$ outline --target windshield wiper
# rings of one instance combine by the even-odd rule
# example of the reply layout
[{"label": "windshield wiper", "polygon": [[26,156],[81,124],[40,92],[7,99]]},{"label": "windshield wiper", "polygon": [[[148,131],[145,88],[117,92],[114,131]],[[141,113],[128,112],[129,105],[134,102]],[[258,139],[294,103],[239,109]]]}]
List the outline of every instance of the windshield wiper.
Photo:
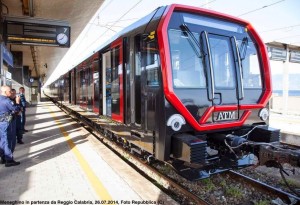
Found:
[{"label": "windshield wiper", "polygon": [[[201,58],[200,50],[201,48],[200,44],[194,35],[190,30],[186,24],[182,24],[181,26],[180,24],[180,28],[183,32],[186,37],[187,37],[190,44],[194,51],[197,56],[197,57]],[[197,49],[198,47],[199,51]]]},{"label": "windshield wiper", "polygon": [[242,61],[245,59],[247,51],[248,41],[248,37],[244,37],[242,40],[242,41],[241,45],[239,49],[240,59]]},{"label": "windshield wiper", "polygon": [[[244,98],[244,94],[243,79],[243,73],[242,64],[242,60],[244,60],[246,53],[248,42],[248,40],[244,38],[243,37],[243,41],[240,47],[240,50],[238,47],[237,41],[234,35],[230,38],[231,40],[231,42],[235,49],[233,49],[234,56],[237,68],[237,76],[238,94],[238,99],[241,100]],[[245,56],[241,56],[241,54],[243,55]]]}]

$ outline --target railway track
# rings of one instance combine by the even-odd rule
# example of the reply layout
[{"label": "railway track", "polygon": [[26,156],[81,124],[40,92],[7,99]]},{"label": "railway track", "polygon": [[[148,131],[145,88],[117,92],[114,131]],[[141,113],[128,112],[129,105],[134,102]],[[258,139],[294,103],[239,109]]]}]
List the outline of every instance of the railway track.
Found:
[{"label": "railway track", "polygon": [[[117,148],[112,144],[109,141],[101,140],[104,144],[120,157],[133,167],[139,172],[155,184],[159,181],[160,183],[159,187],[164,191],[171,194],[171,195],[175,194],[177,195],[175,198],[179,199],[180,203],[183,204],[190,204],[209,205],[210,203],[193,193],[189,191],[183,186],[176,182],[176,181],[161,173],[156,169],[152,166],[148,164],[146,160],[143,160],[138,157],[134,155],[130,155],[135,162],[134,163],[126,158],[124,158],[124,154],[120,153],[120,151],[116,151],[116,149],[123,149],[119,147]],[[137,166],[136,162],[137,162],[143,166],[142,171],[140,167],[141,166]],[[121,150],[124,151],[126,150]],[[146,174],[149,173],[151,174]]]},{"label": "railway track", "polygon": [[[176,195],[174,198],[182,204],[189,204],[210,205],[210,203],[193,193],[189,191],[184,187],[172,179],[164,175],[148,164],[147,165],[147,160],[143,160],[135,155],[127,152],[124,148],[119,146],[115,143],[109,140],[102,136],[100,136],[104,133],[99,133],[99,130],[96,130],[91,127],[86,118],[84,121],[84,117],[78,113],[74,113],[74,111],[60,104],[54,103],[59,107],[74,120],[80,123],[92,134],[101,142],[112,151],[126,162],[137,171],[149,180],[156,185],[165,192],[173,196]],[[135,161],[134,163],[128,159],[129,157],[124,155],[129,155]],[[143,170],[141,169],[141,165],[143,166]]]},{"label": "railway track", "polygon": [[231,170],[226,173],[235,180],[246,182],[249,184],[262,192],[271,194],[272,195],[276,196],[288,203],[291,204],[293,204],[293,202],[297,202],[300,203],[300,197],[298,197],[289,193],[279,189],[271,186],[263,182],[254,179],[242,174],[235,171],[234,171]]},{"label": "railway track", "polygon": [[[146,160],[143,160],[131,153],[129,157],[124,157],[124,154],[129,154],[125,149],[117,145],[117,144],[100,135],[106,134],[98,129],[94,129],[93,125],[96,125],[90,121],[92,120],[86,118],[82,115],[59,103],[54,103],[58,106],[75,120],[80,122],[86,128],[96,137],[110,149],[148,179],[157,185],[158,181],[161,189],[171,195],[177,195],[174,198],[182,204],[211,204],[206,199],[201,197],[197,193],[196,195],[193,191],[189,191],[189,188],[177,182],[173,179],[169,177],[162,173],[154,167],[146,163]],[[228,171],[227,174],[231,177],[233,181],[238,181],[242,183],[246,183],[252,186],[257,189],[262,193],[271,195],[276,196],[283,200],[287,203],[294,204],[298,204],[295,201],[300,203],[300,198],[287,192],[278,189],[260,181],[251,178],[247,176],[234,171]],[[134,162],[133,162],[127,158],[131,158]]]}]

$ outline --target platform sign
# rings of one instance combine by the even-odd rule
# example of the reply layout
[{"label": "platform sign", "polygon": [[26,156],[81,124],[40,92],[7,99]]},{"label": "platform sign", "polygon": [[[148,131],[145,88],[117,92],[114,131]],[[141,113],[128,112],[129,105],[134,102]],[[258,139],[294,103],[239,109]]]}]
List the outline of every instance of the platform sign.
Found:
[{"label": "platform sign", "polygon": [[62,47],[70,47],[70,29],[69,23],[65,21],[42,19],[38,18],[26,17],[7,17],[7,15],[4,19],[4,38],[7,43],[17,44],[32,45],[57,46]]},{"label": "platform sign", "polygon": [[291,51],[290,54],[290,62],[295,63],[300,63],[300,51]]},{"label": "platform sign", "polygon": [[268,49],[270,60],[285,61],[287,56],[287,54],[286,49],[277,47],[268,47]]},{"label": "platform sign", "polygon": [[12,53],[8,50],[4,44],[5,43],[1,43],[1,49],[0,49],[2,53],[3,60],[10,66],[13,67],[13,59],[14,61]]}]

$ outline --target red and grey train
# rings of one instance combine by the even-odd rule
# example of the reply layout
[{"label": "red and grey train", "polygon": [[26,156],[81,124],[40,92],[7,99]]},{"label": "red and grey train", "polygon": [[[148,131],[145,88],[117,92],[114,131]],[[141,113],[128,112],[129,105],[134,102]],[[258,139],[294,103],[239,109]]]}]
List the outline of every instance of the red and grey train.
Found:
[{"label": "red and grey train", "polygon": [[114,126],[110,126],[111,132],[116,136],[124,139],[130,149],[152,156],[156,159],[170,163],[183,175],[192,179],[202,178],[222,170],[247,166],[252,164],[253,154],[259,157],[260,145],[279,140],[279,130],[268,128],[268,101],[272,92],[270,68],[267,51],[264,43],[250,23],[235,17],[204,9],[188,6],[174,4],[159,8],[122,31],[95,52],[88,58],[50,85],[50,96],[56,96],[56,100],[64,101],[94,112],[116,124],[119,132],[114,130]]}]

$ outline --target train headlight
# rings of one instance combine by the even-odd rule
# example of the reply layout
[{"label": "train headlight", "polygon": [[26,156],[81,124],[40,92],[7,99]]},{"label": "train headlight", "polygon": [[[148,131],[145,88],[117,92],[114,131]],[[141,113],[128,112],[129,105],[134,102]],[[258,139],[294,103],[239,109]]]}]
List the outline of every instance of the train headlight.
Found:
[{"label": "train headlight", "polygon": [[183,116],[179,114],[175,114],[173,115],[169,118],[167,122],[167,126],[171,126],[171,128],[175,131],[179,131],[181,129],[182,125],[186,124],[186,122]]},{"label": "train headlight", "polygon": [[259,111],[259,116],[261,120],[266,121],[268,119],[269,115],[269,110],[266,108],[264,108]]}]

